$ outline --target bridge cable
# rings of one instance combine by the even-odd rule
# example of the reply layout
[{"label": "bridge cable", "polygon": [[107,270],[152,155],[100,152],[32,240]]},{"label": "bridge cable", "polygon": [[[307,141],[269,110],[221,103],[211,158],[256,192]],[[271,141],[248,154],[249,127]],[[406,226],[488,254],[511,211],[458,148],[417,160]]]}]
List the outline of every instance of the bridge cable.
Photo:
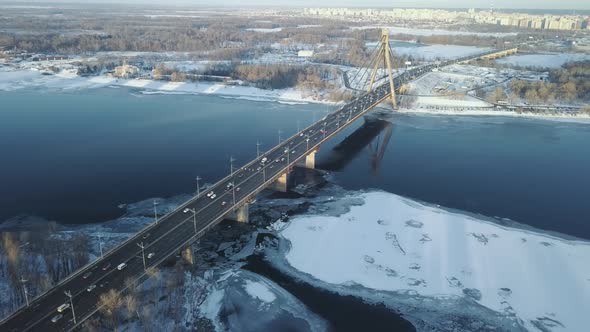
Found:
[{"label": "bridge cable", "polygon": [[[378,43],[371,52],[369,57],[365,59],[365,60],[359,68],[359,69],[355,74],[351,80],[349,80],[349,83],[352,83],[356,81],[360,73],[364,71],[368,71],[366,66],[368,61],[370,60],[369,67],[372,65],[376,58],[376,56],[377,52],[381,49],[380,48]],[[353,90],[357,90],[359,89],[355,89]]]}]

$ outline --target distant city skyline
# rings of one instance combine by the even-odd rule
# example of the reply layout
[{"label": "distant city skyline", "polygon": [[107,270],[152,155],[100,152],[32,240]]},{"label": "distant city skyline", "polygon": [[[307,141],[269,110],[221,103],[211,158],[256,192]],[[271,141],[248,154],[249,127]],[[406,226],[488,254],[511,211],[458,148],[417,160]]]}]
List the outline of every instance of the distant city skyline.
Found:
[{"label": "distant city skyline", "polygon": [[[225,6],[246,7],[250,6],[297,7],[385,7],[432,8],[475,8],[514,9],[545,9],[576,10],[590,10],[590,1],[570,0],[458,0],[451,1],[445,0],[400,0],[396,1],[388,0],[325,0],[321,2],[312,0],[219,0],[213,3],[209,0],[90,0],[86,1],[82,0],[32,0],[20,4],[25,5],[28,3],[56,3],[60,2],[77,3],[96,3],[141,4],[141,3],[153,5],[193,5],[213,7],[216,6]],[[18,1],[0,0],[0,3],[18,3]]]}]

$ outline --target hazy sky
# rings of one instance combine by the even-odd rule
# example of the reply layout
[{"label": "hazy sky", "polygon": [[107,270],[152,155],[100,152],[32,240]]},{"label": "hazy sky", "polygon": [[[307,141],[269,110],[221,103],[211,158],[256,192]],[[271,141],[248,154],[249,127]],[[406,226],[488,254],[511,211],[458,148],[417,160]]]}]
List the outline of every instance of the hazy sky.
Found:
[{"label": "hazy sky", "polygon": [[[30,0],[29,2],[97,2],[124,3],[147,3],[159,5],[173,4],[215,6],[243,6],[254,5],[277,6],[310,7],[344,7],[348,6],[365,7],[377,6],[396,7],[440,7],[467,8],[471,7],[482,8],[489,8],[491,4],[497,9],[506,8],[547,9],[590,9],[590,0],[324,0],[320,1],[316,0],[218,0],[214,1],[208,0],[60,0]],[[0,0],[0,2],[20,2],[14,1]]]}]

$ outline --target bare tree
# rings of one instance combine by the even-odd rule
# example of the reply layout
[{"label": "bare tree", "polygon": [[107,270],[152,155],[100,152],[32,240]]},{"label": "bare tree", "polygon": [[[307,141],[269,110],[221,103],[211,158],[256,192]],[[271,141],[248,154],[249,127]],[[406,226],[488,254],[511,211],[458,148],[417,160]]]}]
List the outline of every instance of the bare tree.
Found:
[{"label": "bare tree", "polygon": [[127,316],[129,320],[130,319],[135,315],[138,319],[139,317],[138,306],[137,299],[132,294],[128,294],[123,298],[123,302],[127,312]]},{"label": "bare tree", "polygon": [[99,298],[99,302],[100,312],[104,314],[104,315],[108,317],[112,317],[117,309],[121,306],[122,302],[120,293],[113,289],[112,289],[107,292],[100,295]]}]

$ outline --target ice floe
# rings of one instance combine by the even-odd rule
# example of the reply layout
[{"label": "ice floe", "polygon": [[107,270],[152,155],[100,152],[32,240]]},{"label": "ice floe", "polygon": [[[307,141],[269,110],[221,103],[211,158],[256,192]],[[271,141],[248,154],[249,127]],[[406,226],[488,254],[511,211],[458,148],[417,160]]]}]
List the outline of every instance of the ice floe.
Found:
[{"label": "ice floe", "polygon": [[429,206],[392,194],[381,192],[371,192],[348,196],[363,200],[365,204],[349,206],[346,212],[338,216],[321,214],[296,217],[279,233],[290,243],[285,259],[292,267],[325,283],[347,287],[358,285],[378,293],[410,292],[419,296],[437,299],[457,299],[484,306],[511,319],[518,325],[530,330],[583,331],[590,325],[590,317],[584,313],[590,305],[590,244],[584,241],[566,240],[538,232],[501,226],[483,217],[478,217]]}]

